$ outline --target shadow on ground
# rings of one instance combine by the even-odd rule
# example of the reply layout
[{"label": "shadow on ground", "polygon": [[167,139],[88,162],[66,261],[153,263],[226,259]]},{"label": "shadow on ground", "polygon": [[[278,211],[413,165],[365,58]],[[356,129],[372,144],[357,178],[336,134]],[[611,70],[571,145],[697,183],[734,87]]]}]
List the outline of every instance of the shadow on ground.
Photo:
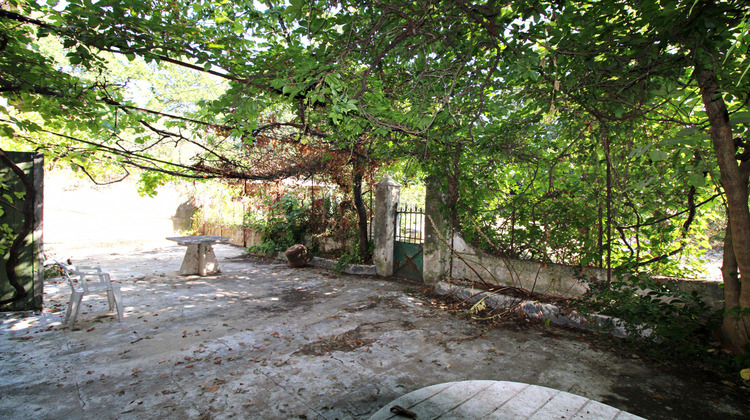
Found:
[{"label": "shadow on ground", "polygon": [[223,273],[205,278],[176,276],[184,248],[168,244],[156,250],[99,250],[98,254],[78,255],[75,262],[102,265],[121,286],[125,303],[125,320],[121,324],[107,309],[105,296],[87,297],[74,330],[60,326],[69,292],[57,278],[45,283],[45,311],[40,314],[4,314],[0,328],[0,418],[120,418],[125,419],[192,418],[271,418],[333,419],[366,418],[397,397],[419,388],[443,382],[467,380],[503,380],[541,385],[591,398],[647,418],[743,418],[748,407],[710,384],[693,383],[649,368],[646,364],[592,348],[582,336],[497,328],[491,329],[462,320],[423,299],[403,293],[415,285],[371,277],[340,276],[314,268],[292,269],[277,262],[246,258],[238,247],[216,246]]}]

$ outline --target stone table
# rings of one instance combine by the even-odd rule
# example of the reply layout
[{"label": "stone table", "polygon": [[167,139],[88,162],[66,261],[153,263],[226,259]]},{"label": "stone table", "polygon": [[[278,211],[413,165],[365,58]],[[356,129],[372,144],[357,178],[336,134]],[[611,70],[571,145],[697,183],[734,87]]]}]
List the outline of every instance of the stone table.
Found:
[{"label": "stone table", "polygon": [[[438,384],[417,390],[400,397],[376,412],[370,420],[415,418],[420,420],[427,419],[554,419],[606,419],[633,420],[642,418],[610,406],[573,394],[541,386],[512,382],[484,380],[475,380]],[[400,415],[395,413],[399,410],[391,410],[395,405],[405,409]]]},{"label": "stone table", "polygon": [[202,235],[200,236],[168,237],[166,239],[177,242],[180,246],[188,246],[179,273],[181,275],[191,275],[196,274],[203,276],[220,273],[220,269],[211,245],[218,243],[225,243],[229,241],[229,238],[217,236]]}]

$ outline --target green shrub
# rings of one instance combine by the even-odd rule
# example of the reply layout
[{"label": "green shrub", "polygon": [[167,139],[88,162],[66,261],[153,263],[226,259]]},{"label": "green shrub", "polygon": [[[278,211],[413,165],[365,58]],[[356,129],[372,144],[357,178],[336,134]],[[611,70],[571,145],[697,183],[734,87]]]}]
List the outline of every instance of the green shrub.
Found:
[{"label": "green shrub", "polygon": [[624,279],[619,279],[609,284],[605,282],[589,282],[589,289],[579,302],[579,309],[583,314],[600,313],[618,318],[624,322],[627,332],[633,337],[639,337],[644,330],[650,329],[652,332],[649,338],[641,341],[643,343],[656,344],[659,351],[667,350],[676,354],[689,355],[701,354],[709,331],[714,327],[715,314],[707,304],[703,302],[697,292],[690,293],[674,289],[672,284],[657,284],[651,277],[637,275]]},{"label": "green shrub", "polygon": [[272,241],[267,241],[269,242],[264,242],[259,245],[250,246],[245,251],[252,254],[260,255],[268,257],[272,257],[276,255],[274,255],[279,249],[278,245]]},{"label": "green shrub", "polygon": [[269,209],[264,219],[252,219],[246,218],[246,226],[260,231],[262,236],[262,244],[248,248],[248,252],[270,255],[276,252],[285,250],[291,246],[302,242],[309,226],[309,211],[304,207],[303,202],[293,195],[287,193],[279,201],[268,203]]}]

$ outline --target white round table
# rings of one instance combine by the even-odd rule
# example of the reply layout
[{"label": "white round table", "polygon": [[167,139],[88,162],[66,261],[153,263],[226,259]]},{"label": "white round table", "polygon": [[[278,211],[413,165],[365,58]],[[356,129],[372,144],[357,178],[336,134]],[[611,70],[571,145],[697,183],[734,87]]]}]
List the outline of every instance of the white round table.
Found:
[{"label": "white round table", "polygon": [[[426,419],[540,419],[602,419],[633,420],[642,418],[593,400],[566,392],[540,386],[513,382],[480,380],[443,383],[423,388],[404,395],[384,407],[372,416],[370,420],[415,418],[419,420]],[[399,415],[390,410],[396,405],[408,410]]]}]

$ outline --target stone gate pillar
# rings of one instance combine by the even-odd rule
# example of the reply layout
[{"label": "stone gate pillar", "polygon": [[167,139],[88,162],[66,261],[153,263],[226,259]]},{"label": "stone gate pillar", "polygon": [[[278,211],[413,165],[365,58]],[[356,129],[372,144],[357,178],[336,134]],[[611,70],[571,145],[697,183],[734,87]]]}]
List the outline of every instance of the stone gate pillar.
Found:
[{"label": "stone gate pillar", "polygon": [[377,273],[382,276],[391,276],[393,273],[393,263],[395,220],[395,214],[400,198],[400,191],[401,185],[389,176],[387,176],[376,184],[376,200],[374,204],[375,210],[373,221],[373,233],[375,249],[373,257]]},{"label": "stone gate pillar", "polygon": [[451,256],[449,248],[444,241],[449,240],[450,228],[448,221],[445,215],[444,195],[441,190],[439,181],[431,176],[426,182],[425,217],[425,235],[423,261],[423,279],[426,284],[434,284],[446,277],[448,273],[449,264]]}]

